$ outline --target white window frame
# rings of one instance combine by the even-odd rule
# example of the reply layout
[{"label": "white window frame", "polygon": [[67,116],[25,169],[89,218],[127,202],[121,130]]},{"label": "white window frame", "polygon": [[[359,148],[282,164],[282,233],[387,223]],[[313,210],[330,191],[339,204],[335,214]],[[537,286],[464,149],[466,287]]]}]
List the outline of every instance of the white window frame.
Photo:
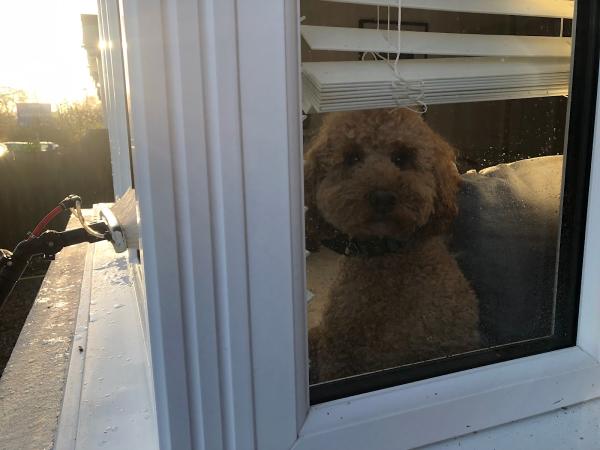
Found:
[{"label": "white window frame", "polygon": [[353,450],[409,448],[424,445],[600,397],[600,278],[596,273],[600,252],[600,135],[595,135],[590,188],[577,346],[425,380],[309,407],[308,393],[303,225],[301,133],[298,58],[299,45],[298,0],[128,0],[122,4],[126,30],[132,118],[136,147],[134,166],[141,215],[150,338],[161,449]]},{"label": "white window frame", "polygon": [[109,136],[114,193],[116,198],[121,197],[132,184],[129,146],[130,144],[128,125],[123,59],[123,48],[121,40],[118,6],[118,0],[98,0],[98,21],[100,56],[102,66],[100,71],[102,99]]},{"label": "white window frame", "polygon": [[[128,93],[126,75],[126,42],[122,32],[122,6],[119,0],[97,0],[99,41],[101,64],[100,77],[101,99],[105,115],[105,122],[108,129],[111,157],[111,162],[115,199],[122,197],[133,185],[130,153],[134,147],[133,134],[130,130],[131,125],[128,119]],[[147,316],[145,286],[143,268],[139,262],[138,250],[132,248],[128,250],[130,266],[134,280],[134,285],[137,295],[141,321],[145,337],[148,336]],[[138,241],[139,252],[143,252],[142,243]]]}]

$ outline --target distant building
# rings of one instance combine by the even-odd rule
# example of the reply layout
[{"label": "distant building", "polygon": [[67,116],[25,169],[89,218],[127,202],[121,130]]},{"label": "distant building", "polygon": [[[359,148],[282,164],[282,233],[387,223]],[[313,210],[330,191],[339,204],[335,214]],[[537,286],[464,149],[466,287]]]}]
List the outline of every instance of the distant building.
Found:
[{"label": "distant building", "polygon": [[20,126],[38,126],[51,119],[52,116],[50,103],[16,103],[17,111],[17,118]]},{"label": "distant building", "polygon": [[102,97],[101,84],[102,86],[101,69],[102,65],[101,61],[99,32],[98,21],[98,15],[84,14],[81,16],[83,39],[83,48],[86,50],[88,59],[88,66],[90,74],[94,81],[96,88],[98,97],[103,101]]}]

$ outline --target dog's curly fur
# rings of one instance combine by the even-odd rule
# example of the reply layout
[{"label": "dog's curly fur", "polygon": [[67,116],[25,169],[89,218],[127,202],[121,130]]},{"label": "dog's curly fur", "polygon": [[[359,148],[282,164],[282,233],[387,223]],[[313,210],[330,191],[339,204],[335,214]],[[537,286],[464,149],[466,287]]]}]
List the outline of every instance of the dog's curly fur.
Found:
[{"label": "dog's curly fur", "polygon": [[[311,382],[319,382],[459,353],[478,348],[480,341],[478,326],[478,305],[475,295],[446,246],[443,236],[457,213],[456,196],[460,180],[455,164],[455,153],[452,147],[428,127],[418,114],[403,109],[332,113],[327,116],[305,155],[305,189],[307,246],[313,250],[336,229],[356,239],[383,237],[403,241],[402,252],[373,257],[344,257],[338,275],[329,293],[329,300],[320,325],[310,332]],[[383,193],[383,209],[372,197],[374,193]]]}]

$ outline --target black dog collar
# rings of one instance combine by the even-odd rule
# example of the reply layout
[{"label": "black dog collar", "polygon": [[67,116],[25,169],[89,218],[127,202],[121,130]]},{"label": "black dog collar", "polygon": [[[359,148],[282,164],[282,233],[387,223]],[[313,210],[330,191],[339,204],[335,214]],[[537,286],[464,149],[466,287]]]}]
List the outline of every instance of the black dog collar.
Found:
[{"label": "black dog collar", "polygon": [[402,253],[408,246],[408,242],[385,237],[365,239],[360,239],[352,238],[346,234],[336,230],[333,238],[320,241],[324,246],[339,254],[351,257],[374,257],[389,254]]}]

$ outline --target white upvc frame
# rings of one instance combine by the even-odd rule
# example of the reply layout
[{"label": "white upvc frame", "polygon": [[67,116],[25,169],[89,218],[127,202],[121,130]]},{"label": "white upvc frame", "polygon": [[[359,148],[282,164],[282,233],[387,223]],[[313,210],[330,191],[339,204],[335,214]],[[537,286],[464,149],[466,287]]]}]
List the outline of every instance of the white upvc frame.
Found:
[{"label": "white upvc frame", "polygon": [[126,94],[123,60],[123,49],[120,31],[119,14],[117,0],[98,0],[98,21],[101,61],[102,65],[101,72],[101,81],[102,99],[109,136],[114,193],[116,198],[121,197],[132,184],[130,158],[130,144],[127,115]]},{"label": "white upvc frame", "polygon": [[[122,34],[121,15],[119,0],[97,0],[99,38],[101,43],[100,47],[102,67],[100,73],[103,105],[105,114],[105,120],[109,134],[113,187],[116,200],[122,197],[127,190],[133,187],[130,152],[133,145],[128,118],[126,68],[125,52],[126,42]],[[145,300],[145,290],[143,268],[139,263],[138,250],[133,247],[128,250],[130,265],[133,275],[135,288],[137,293],[139,311],[145,337],[148,337],[147,316],[147,306]],[[141,246],[138,240],[138,246],[141,252]]]},{"label": "white upvc frame", "polygon": [[308,403],[302,183],[299,90],[299,31],[297,0],[127,0],[124,5],[133,128],[136,147],[134,166],[142,223],[143,253],[159,432],[162,449],[350,450],[411,448],[600,397],[600,281],[595,272],[600,253],[600,135],[595,137],[577,346],[378,391],[311,407]]}]

